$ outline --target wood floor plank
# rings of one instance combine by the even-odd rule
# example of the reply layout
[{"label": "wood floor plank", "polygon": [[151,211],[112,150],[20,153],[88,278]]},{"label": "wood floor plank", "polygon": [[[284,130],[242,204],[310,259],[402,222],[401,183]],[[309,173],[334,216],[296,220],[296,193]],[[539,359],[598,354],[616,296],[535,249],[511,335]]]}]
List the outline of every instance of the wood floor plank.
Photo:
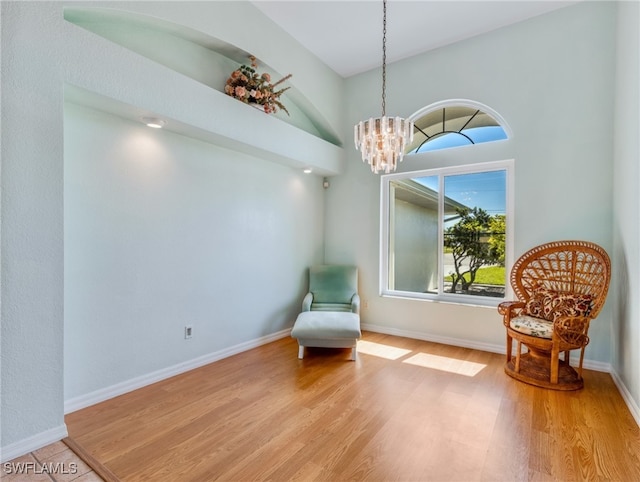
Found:
[{"label": "wood floor plank", "polygon": [[146,480],[180,482],[267,480],[334,481],[339,480],[398,481],[540,481],[591,480],[640,481],[640,431],[608,374],[585,370],[585,389],[574,392],[559,392],[533,387],[512,379],[503,373],[504,356],[367,331],[363,336],[373,354],[360,352],[357,361],[349,361],[350,350],[308,349],[303,360],[297,359],[297,343],[288,337],[67,415],[69,437],[122,481],[134,482]]}]

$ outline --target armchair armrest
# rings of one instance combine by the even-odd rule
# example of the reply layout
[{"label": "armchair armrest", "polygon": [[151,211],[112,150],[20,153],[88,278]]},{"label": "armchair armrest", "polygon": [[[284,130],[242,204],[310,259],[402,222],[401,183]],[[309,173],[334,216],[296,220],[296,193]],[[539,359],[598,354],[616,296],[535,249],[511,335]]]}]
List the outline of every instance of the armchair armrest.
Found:
[{"label": "armchair armrest", "polygon": [[590,342],[589,338],[587,334],[591,318],[583,316],[560,316],[554,320],[554,326],[553,337],[557,336],[564,343],[577,347],[584,347]]},{"label": "armchair armrest", "polygon": [[302,306],[302,310],[303,312],[312,310],[311,309],[311,305],[313,300],[313,295],[311,292],[307,293],[303,299]]},{"label": "armchair armrest", "polygon": [[360,310],[360,298],[358,294],[354,294],[351,300],[351,309],[352,313],[354,313],[359,314]]},{"label": "armchair armrest", "polygon": [[520,310],[525,307],[525,303],[521,301],[507,301],[505,302],[501,302],[498,306],[498,311],[500,315],[507,316],[510,318],[514,316],[514,310]]}]

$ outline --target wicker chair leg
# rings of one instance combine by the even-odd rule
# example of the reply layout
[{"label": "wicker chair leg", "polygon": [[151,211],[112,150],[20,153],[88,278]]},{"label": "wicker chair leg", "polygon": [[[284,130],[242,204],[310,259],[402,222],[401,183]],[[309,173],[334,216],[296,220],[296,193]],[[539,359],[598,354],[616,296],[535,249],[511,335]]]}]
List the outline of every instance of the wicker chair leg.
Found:
[{"label": "wicker chair leg", "polygon": [[559,348],[555,342],[552,348],[551,354],[550,365],[550,382],[557,385],[559,377],[559,362],[560,362],[559,358],[560,352]]},{"label": "wicker chair leg", "polygon": [[520,372],[521,349],[521,342],[519,341],[517,341],[517,348],[516,357],[515,368],[515,372],[518,373]]},{"label": "wicker chair leg", "polygon": [[507,336],[506,343],[506,362],[510,362],[512,358],[512,348],[513,340],[511,336],[507,333],[506,338]]},{"label": "wicker chair leg", "polygon": [[583,372],[582,374],[583,366],[583,362],[585,350],[585,347],[582,347],[580,352],[580,356],[578,370],[578,375],[581,380],[582,378]]}]

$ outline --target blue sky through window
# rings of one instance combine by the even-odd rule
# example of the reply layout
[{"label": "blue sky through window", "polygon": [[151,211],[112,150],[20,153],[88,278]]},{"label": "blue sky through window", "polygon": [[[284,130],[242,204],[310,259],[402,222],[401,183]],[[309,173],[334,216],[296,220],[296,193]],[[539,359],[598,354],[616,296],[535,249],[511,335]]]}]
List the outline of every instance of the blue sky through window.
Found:
[{"label": "blue sky through window", "polygon": [[[414,152],[426,152],[436,150],[462,146],[471,144],[471,141],[466,137],[457,133],[445,133],[426,142]],[[506,131],[500,126],[485,126],[483,127],[470,128],[461,131],[467,136],[476,144],[481,143],[507,139]]]},{"label": "blue sky through window", "polygon": [[[506,213],[506,170],[501,170],[445,176],[445,196],[469,207],[480,207],[492,215]],[[417,182],[438,193],[438,176],[428,176],[413,179]]]}]

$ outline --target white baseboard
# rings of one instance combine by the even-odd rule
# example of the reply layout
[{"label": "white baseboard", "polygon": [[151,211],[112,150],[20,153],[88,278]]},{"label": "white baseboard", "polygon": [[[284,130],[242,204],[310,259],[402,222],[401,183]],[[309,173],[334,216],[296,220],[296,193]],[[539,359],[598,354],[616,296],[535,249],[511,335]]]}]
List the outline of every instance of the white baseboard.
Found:
[{"label": "white baseboard", "polygon": [[62,424],[61,426],[41,432],[35,435],[9,445],[4,447],[0,448],[0,462],[4,463],[53,443],[61,440],[68,435],[66,424]]},{"label": "white baseboard", "polygon": [[86,394],[65,401],[64,406],[65,414],[73,412],[129,392],[157,382],[194,369],[234,355],[286,337],[290,335],[291,329],[287,329],[253,340],[249,341],[181,363],[147,374]]},{"label": "white baseboard", "polygon": [[[612,365],[609,363],[602,362],[594,360],[590,360],[585,358],[583,362],[583,367],[590,370],[608,373],[611,373],[612,369]],[[574,356],[571,357],[571,364],[579,363],[578,356],[578,350],[573,351],[575,352],[571,352],[576,354],[576,359],[574,363]],[[588,353],[588,348],[586,352]]]},{"label": "white baseboard", "polygon": [[640,428],[640,408],[631,395],[631,394],[624,383],[615,370],[611,370],[611,375],[619,391],[631,413],[637,424]]},{"label": "white baseboard", "polygon": [[[402,330],[364,323],[362,323],[361,328],[366,331],[392,335],[416,339],[449,345],[502,354],[506,354],[506,347],[502,344],[498,345],[456,338],[447,337],[406,330]],[[596,371],[607,372],[611,372],[611,365],[603,362],[585,359],[583,363],[584,368]]]}]

